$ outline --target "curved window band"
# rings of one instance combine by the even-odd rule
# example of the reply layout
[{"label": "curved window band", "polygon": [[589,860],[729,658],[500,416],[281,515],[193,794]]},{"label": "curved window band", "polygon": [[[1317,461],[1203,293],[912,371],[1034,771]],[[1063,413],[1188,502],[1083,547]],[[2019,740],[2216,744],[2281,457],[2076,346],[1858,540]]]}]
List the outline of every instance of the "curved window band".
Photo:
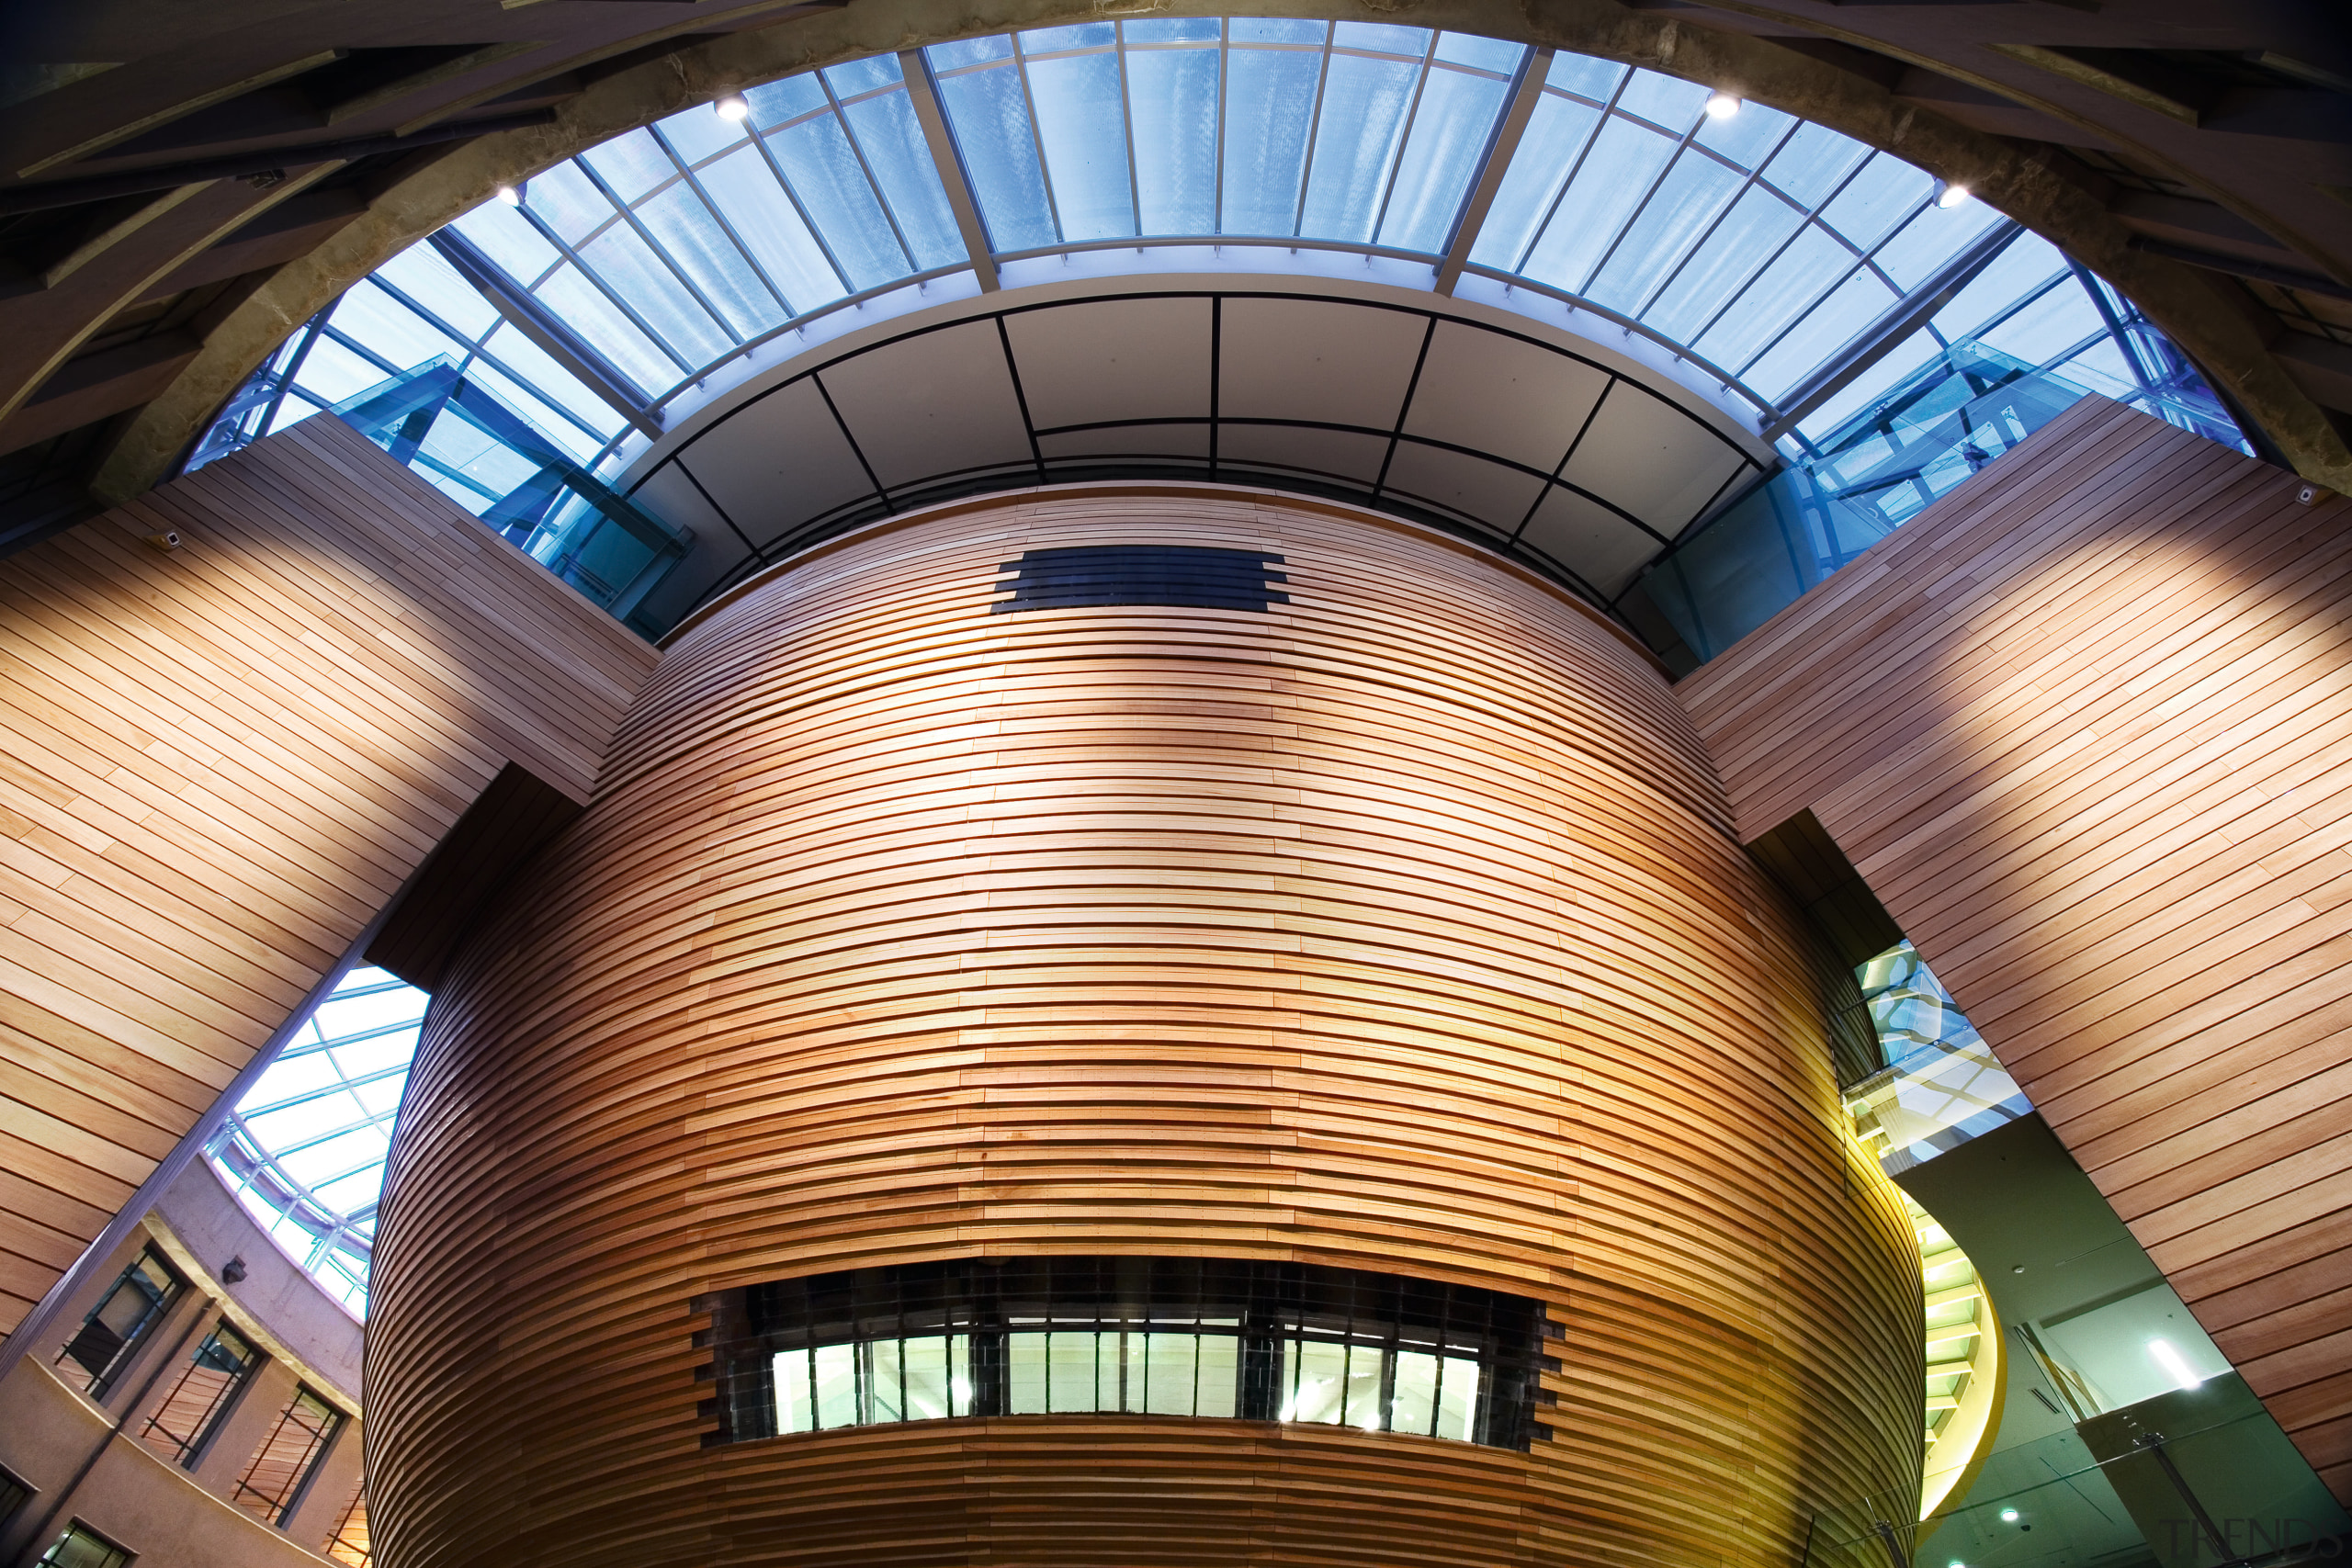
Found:
[{"label": "curved window band", "polygon": [[976,1416],[1114,1415],[1250,1420],[1350,1427],[1523,1450],[1544,1430],[1534,1419],[1544,1321],[1539,1303],[1480,1289],[1308,1265],[1174,1258],[1068,1258],[950,1262],[821,1275],[728,1292],[709,1302],[722,1392],[712,1444],[859,1426]]}]

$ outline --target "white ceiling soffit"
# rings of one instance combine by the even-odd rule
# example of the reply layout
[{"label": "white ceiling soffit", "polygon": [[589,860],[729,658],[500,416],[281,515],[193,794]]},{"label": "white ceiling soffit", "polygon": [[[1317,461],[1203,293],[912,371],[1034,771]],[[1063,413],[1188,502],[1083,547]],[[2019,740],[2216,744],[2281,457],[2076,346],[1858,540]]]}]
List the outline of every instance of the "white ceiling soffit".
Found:
[{"label": "white ceiling soffit", "polygon": [[948,301],[811,343],[698,409],[632,464],[620,487],[659,515],[694,529],[697,545],[649,607],[666,621],[761,568],[845,528],[956,493],[1114,478],[1195,478],[1307,491],[1428,522],[1512,555],[1605,606],[1672,540],[1770,463],[1770,452],[1724,410],[1628,354],[1508,310],[1363,281],[1193,276],[1075,279]]}]

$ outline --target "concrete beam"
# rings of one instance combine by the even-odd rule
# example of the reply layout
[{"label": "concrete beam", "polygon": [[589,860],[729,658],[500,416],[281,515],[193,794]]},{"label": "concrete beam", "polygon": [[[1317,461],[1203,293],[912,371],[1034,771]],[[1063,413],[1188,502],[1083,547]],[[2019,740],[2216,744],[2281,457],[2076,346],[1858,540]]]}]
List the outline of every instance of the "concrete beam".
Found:
[{"label": "concrete beam", "polygon": [[[2266,348],[2261,333],[2216,291],[2229,286],[2178,262],[2131,248],[2132,230],[2033,151],[1963,127],[1860,76],[1765,39],[1700,26],[1677,14],[1629,9],[1611,0],[1421,0],[1411,21],[1591,54],[1683,77],[1821,123],[1960,185],[2075,256],[2132,299],[2251,415],[2301,473],[2334,489],[2352,489],[2352,446]],[[1092,0],[861,0],[860,4],[698,42],[607,75],[560,107],[554,125],[483,136],[392,182],[364,215],[315,251],[287,265],[208,337],[205,350],[165,394],[141,411],[106,458],[93,489],[116,502],[153,487],[211,412],[291,330],[382,261],[494,193],[581,150],[719,94],[826,64],[992,32],[1100,19]],[[1303,16],[1394,23],[1400,14],[1365,0],[1293,0],[1280,8]],[[1261,13],[1265,1],[1168,0],[1159,15],[1201,16]]]},{"label": "concrete beam", "polygon": [[71,360],[16,412],[0,421],[0,454],[12,452],[135,407],[160,394],[198,353],[202,345],[194,333],[174,330]]}]

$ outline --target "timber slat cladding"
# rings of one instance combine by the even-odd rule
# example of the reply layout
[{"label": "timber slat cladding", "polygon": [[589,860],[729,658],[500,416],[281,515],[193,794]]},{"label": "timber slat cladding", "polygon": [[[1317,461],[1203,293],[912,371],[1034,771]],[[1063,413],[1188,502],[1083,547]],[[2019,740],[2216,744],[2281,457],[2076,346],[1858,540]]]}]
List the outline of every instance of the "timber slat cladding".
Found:
[{"label": "timber slat cladding", "polygon": [[[13,1326],[303,998],[500,768],[511,761],[584,801],[615,723],[657,660],[653,650],[336,420],[311,421],[10,558],[0,571],[0,1330]],[[167,554],[143,537],[168,528],[184,542]]]},{"label": "timber slat cladding", "polygon": [[[369,1341],[372,1527],[398,1568],[681,1563],[1705,1563],[1793,1561],[1815,1507],[1917,1492],[1920,1418],[1917,1257],[1899,1205],[1844,1131],[1825,1047],[1817,954],[1741,850],[1705,753],[1650,662],[1554,590],[1478,553],[1398,524],[1241,491],[1114,487],[953,506],[838,541],[715,609],[676,638],[623,728],[594,804],[535,861],[452,962],[411,1080],[377,1258]],[[1214,1420],[1015,1417],[910,1423],[704,1448],[693,1303],[709,1291],[844,1268],[956,1257],[1115,1254],[1306,1260],[1534,1295],[1566,1330],[1532,1455],[1426,1438]],[[1142,543],[1280,555],[1289,600],[1259,611],[1146,604],[991,613],[1024,551]]]},{"label": "timber slat cladding", "polygon": [[2295,478],[2098,399],[2087,399],[2008,459],[1936,505],[1678,688],[1721,763],[1743,836],[1753,837],[1807,807],[1829,830],[2065,1144],[2338,1495],[2352,1501],[2352,503],[2298,504]]}]

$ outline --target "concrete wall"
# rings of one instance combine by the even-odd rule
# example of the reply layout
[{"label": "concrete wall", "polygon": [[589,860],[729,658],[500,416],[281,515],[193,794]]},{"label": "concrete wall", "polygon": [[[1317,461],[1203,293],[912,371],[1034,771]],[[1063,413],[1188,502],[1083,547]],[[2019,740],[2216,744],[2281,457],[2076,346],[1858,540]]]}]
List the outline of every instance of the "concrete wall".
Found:
[{"label": "concrete wall", "polygon": [[[322,1292],[246,1214],[204,1162],[184,1173],[138,1230],[91,1277],[48,1337],[0,1385],[0,1465],[36,1491],[0,1529],[0,1565],[31,1564],[76,1519],[156,1568],[316,1568],[361,1483],[363,1440],[359,1416],[360,1325]],[[148,1450],[138,1439],[198,1345],[224,1317],[266,1355],[188,1469]],[[147,1330],[102,1397],[90,1398],[79,1366],[55,1363],[91,1308],[152,1242],[187,1282],[167,1314]],[[333,1401],[347,1416],[283,1529],[233,1505],[234,1489],[301,1383]],[[225,1284],[220,1271],[236,1258],[245,1264],[244,1279]]]}]

